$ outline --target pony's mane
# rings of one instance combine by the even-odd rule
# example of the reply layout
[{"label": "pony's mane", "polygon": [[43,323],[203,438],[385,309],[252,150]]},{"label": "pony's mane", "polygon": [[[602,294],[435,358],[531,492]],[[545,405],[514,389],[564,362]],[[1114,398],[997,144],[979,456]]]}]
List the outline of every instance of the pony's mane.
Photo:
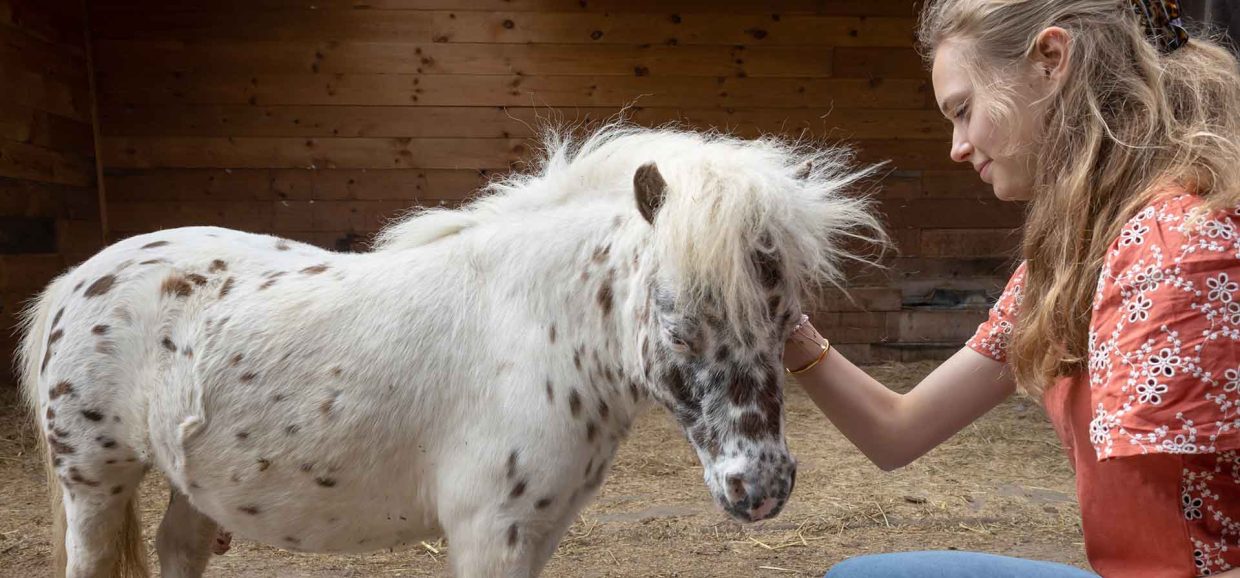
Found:
[{"label": "pony's mane", "polygon": [[886,238],[872,212],[870,199],[852,193],[860,181],[875,174],[877,166],[855,169],[850,149],[825,147],[771,137],[749,140],[713,132],[696,132],[669,127],[643,128],[620,121],[604,125],[578,140],[567,130],[546,130],[541,143],[543,154],[530,172],[516,172],[485,185],[475,200],[458,209],[419,209],[385,228],[377,237],[375,249],[381,251],[418,247],[492,221],[572,203],[633,198],[633,174],[639,166],[654,161],[668,184],[668,192],[656,218],[652,242],[661,266],[671,266],[681,284],[681,297],[689,307],[707,298],[719,303],[734,322],[747,323],[765,312],[765,291],[758,282],[753,256],[760,253],[777,259],[783,276],[803,296],[812,297],[825,285],[840,286],[843,263],[850,260],[872,262],[865,252],[886,246]]}]

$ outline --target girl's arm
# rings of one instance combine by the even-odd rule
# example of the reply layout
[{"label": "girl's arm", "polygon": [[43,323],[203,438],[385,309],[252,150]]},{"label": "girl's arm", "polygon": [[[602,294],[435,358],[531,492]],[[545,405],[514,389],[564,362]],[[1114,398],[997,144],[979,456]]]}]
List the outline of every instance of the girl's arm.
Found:
[{"label": "girl's arm", "polygon": [[[986,357],[968,348],[963,348],[931,373],[907,394],[896,393],[872,378],[833,349],[816,365],[794,377],[828,419],[877,466],[887,471],[906,465],[938,445],[1003,401],[1015,391],[1015,382],[1005,370],[1005,364]],[[807,366],[820,356],[823,339],[811,325],[806,323],[789,339],[785,352],[785,365],[794,370]]]}]

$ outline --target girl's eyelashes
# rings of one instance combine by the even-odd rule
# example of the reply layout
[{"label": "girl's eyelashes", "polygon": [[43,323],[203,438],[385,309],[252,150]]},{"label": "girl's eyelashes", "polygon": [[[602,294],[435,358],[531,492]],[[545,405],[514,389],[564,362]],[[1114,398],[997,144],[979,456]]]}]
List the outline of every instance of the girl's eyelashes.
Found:
[{"label": "girl's eyelashes", "polygon": [[959,120],[963,120],[967,116],[969,108],[968,104],[966,103],[957,108],[954,114],[954,119]]}]

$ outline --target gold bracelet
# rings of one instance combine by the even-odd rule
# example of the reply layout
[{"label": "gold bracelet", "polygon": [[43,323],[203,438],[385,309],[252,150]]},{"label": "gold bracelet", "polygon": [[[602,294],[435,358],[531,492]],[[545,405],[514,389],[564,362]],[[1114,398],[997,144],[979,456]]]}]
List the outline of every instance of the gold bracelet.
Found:
[{"label": "gold bracelet", "polygon": [[825,359],[830,348],[830,342],[825,337],[821,345],[821,352],[817,358],[804,367],[797,370],[792,370],[785,368],[786,372],[790,375],[798,375],[807,372]]}]

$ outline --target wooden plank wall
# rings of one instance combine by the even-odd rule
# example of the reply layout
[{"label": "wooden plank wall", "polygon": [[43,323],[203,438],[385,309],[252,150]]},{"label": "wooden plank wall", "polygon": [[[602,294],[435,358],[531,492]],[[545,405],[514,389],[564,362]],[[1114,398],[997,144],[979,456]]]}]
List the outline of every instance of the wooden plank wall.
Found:
[{"label": "wooden plank wall", "polygon": [[[78,0],[0,0],[0,328],[0,351],[12,352],[17,341],[11,330],[22,304],[68,265],[81,260],[101,247],[100,209],[96,187],[93,137],[83,4]],[[0,364],[0,382],[11,382],[10,363]]]},{"label": "wooden plank wall", "polygon": [[[984,312],[918,307],[959,297],[941,290],[994,291],[1005,273],[1020,208],[998,204],[973,176],[949,161],[947,126],[933,104],[932,90],[912,43],[916,9],[910,0],[655,1],[647,0],[95,0],[91,9],[111,238],[162,228],[206,223],[274,233],[332,248],[360,248],[385,219],[412,205],[461,202],[480,182],[522,160],[539,119],[598,120],[627,107],[642,124],[681,120],[750,135],[771,132],[855,143],[863,161],[892,160],[881,203],[900,249],[886,273],[870,272],[857,280],[856,304],[833,295],[819,320],[859,361],[906,358],[930,344],[960,344]],[[873,345],[885,342],[921,344],[911,349]]]}]

